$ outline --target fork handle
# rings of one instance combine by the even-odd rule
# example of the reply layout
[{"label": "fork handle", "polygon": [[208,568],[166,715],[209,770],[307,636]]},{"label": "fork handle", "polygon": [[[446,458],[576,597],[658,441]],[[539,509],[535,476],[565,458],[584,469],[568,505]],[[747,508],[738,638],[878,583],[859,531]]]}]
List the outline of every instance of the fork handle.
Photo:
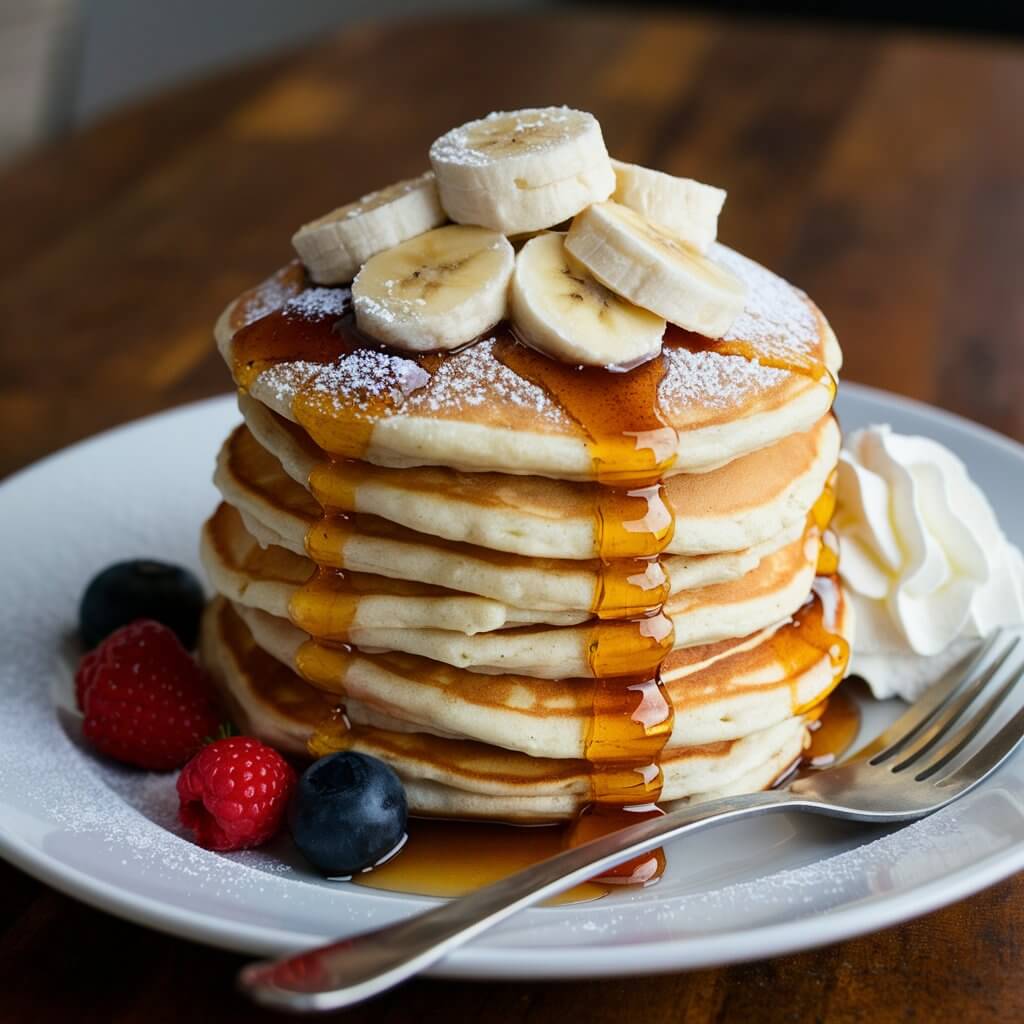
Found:
[{"label": "fork handle", "polygon": [[284,959],[251,964],[238,975],[240,988],[259,1003],[292,1011],[328,1010],[348,1006],[377,994],[417,974],[518,911],[554,896],[666,841],[714,825],[788,808],[807,808],[813,801],[796,797],[785,789],[762,793],[745,794],[680,808],[658,818],[642,821],[563,852],[462,897],[400,922]]}]

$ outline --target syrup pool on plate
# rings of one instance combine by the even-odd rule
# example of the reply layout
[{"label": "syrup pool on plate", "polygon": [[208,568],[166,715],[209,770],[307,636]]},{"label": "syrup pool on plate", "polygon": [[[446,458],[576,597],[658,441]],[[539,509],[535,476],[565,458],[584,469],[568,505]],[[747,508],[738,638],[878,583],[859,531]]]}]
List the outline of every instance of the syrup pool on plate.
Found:
[{"label": "syrup pool on plate", "polygon": [[[356,885],[380,890],[438,897],[453,897],[464,895],[554,855],[565,848],[568,830],[580,828],[578,824],[522,826],[495,823],[412,818],[408,826],[409,840],[397,854],[384,865],[354,877]],[[832,694],[817,719],[811,725],[810,742],[797,765],[788,770],[780,784],[791,780],[795,772],[826,768],[847,753],[861,727],[858,704],[843,686]],[[550,901],[550,905],[594,901],[608,894],[616,881],[632,880],[632,884],[643,884],[645,873],[657,878],[665,866],[664,852],[657,849],[616,870],[619,876],[580,884]],[[582,840],[612,829],[599,826],[592,832],[585,824]],[[578,821],[589,822],[593,815],[583,815]],[[594,805],[599,816],[601,805]]]}]

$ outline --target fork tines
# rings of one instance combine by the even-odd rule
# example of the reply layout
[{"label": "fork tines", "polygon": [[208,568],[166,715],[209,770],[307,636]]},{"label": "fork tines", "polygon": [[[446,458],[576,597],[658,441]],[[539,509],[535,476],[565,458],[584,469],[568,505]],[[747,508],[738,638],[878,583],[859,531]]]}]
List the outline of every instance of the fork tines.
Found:
[{"label": "fork tines", "polygon": [[[894,774],[917,768],[914,781],[923,781],[933,777],[957,759],[996,717],[999,710],[1014,691],[1024,674],[1024,629],[1001,628],[992,633],[965,666],[963,662],[957,665],[918,701],[871,746],[877,751],[868,763],[878,767],[897,758],[890,769]],[[995,764],[1008,753],[1024,729],[1024,711],[1019,711],[992,741],[1002,738],[1006,751],[993,762],[998,749],[986,746],[975,755]],[[980,762],[972,766],[981,771]]]}]

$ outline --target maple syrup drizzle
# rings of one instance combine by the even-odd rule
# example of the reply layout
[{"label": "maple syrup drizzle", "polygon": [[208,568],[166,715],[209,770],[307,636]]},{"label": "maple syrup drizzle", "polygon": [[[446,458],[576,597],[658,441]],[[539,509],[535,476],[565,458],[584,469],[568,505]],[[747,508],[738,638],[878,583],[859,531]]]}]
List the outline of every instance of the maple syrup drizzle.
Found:
[{"label": "maple syrup drizzle", "polygon": [[325,511],[337,514],[351,513],[356,511],[356,494],[362,482],[372,475],[364,463],[354,460],[329,460],[315,463],[310,470],[308,481],[311,493]]},{"label": "maple syrup drizzle", "polygon": [[[602,485],[594,505],[595,534],[601,567],[591,609],[596,619],[587,640],[591,713],[583,753],[590,766],[590,802],[569,829],[568,843],[577,844],[645,817],[662,813],[656,806],[665,781],[659,759],[673,728],[674,709],[660,675],[660,666],[674,645],[674,625],[662,610],[670,591],[670,580],[660,558],[673,536],[675,519],[660,480],[675,459],[679,434],[662,419],[657,395],[667,367],[661,356],[627,372],[568,366],[541,355],[507,334],[500,336],[493,352],[502,363],[552,396],[584,432],[596,482]],[[664,870],[664,854],[659,850],[643,855],[603,875],[604,884],[651,884]]]},{"label": "maple syrup drizzle", "polygon": [[818,528],[823,534],[829,527],[835,512],[837,497],[836,485],[838,476],[838,470],[834,469],[827,479],[822,492],[812,507],[810,514],[812,520]]},{"label": "maple syrup drizzle", "polygon": [[287,303],[237,329],[230,342],[233,377],[237,385],[247,391],[259,375],[278,365],[289,363],[329,364],[354,351],[360,345],[354,334],[354,322],[342,289],[337,289],[337,302],[331,312],[308,310]]},{"label": "maple syrup drizzle", "polygon": [[857,703],[845,687],[838,687],[823,703],[821,712],[809,725],[809,741],[802,754],[800,761],[803,769],[821,770],[832,765],[852,747],[860,730],[861,716]]},{"label": "maple syrup drizzle", "polygon": [[345,696],[344,681],[354,656],[353,648],[345,643],[310,638],[301,645],[294,656],[295,668],[299,675],[318,688],[329,693],[334,693],[341,697]]},{"label": "maple syrup drizzle", "polygon": [[[791,681],[791,705],[793,715],[804,714],[831,692],[844,677],[849,662],[850,650],[849,643],[838,630],[838,615],[842,598],[837,576],[819,576],[815,578],[811,593],[802,607],[796,612],[787,628],[780,629],[766,641],[770,649],[784,666]],[[798,689],[799,678],[821,660],[823,654],[827,657],[831,668],[831,682],[824,691],[818,689],[811,702],[801,701]]]},{"label": "maple syrup drizzle", "polygon": [[[292,369],[294,390],[291,406],[295,419],[311,438],[336,460],[360,460],[365,456],[375,424],[393,413],[403,395],[429,382],[432,373],[445,357],[440,354],[413,355],[401,353],[401,364],[409,370],[408,378],[397,377],[386,386],[380,381],[360,393],[358,401],[339,402],[329,383],[321,385],[315,367],[327,367],[358,351],[387,352],[387,348],[357,331],[349,290],[321,288],[294,296],[291,301],[240,328],[230,341],[233,376],[239,387],[247,391],[260,374],[280,364],[300,364]],[[318,302],[301,302],[303,296],[315,292],[326,297]]]},{"label": "maple syrup drizzle", "polygon": [[821,543],[817,565],[817,574],[823,576],[833,576],[838,572],[839,560],[838,538],[829,528],[835,510],[837,497],[836,484],[839,470],[835,469],[830,475],[821,494],[813,506],[809,515],[810,520],[816,525],[821,535]]},{"label": "maple syrup drizzle", "polygon": [[305,584],[295,590],[289,602],[289,619],[297,626],[311,636],[328,640],[343,642],[348,640],[350,629],[355,620],[360,601],[367,591],[353,583],[353,577],[339,570],[319,565],[315,572]]},{"label": "maple syrup drizzle", "polygon": [[350,745],[352,737],[352,727],[343,706],[338,706],[323,717],[307,744],[307,749],[314,760],[345,749]]},{"label": "maple syrup drizzle", "polygon": [[838,573],[839,563],[839,557],[838,538],[832,530],[827,530],[822,534],[816,569],[818,575],[824,577],[832,577]]},{"label": "maple syrup drizzle", "polygon": [[[674,709],[660,675],[660,665],[675,643],[672,621],[662,611],[671,586],[660,557],[672,539],[676,520],[660,480],[675,460],[679,435],[661,416],[657,392],[666,371],[664,355],[627,372],[563,365],[519,343],[509,329],[500,329],[494,354],[518,375],[544,388],[584,431],[597,483],[593,523],[601,567],[591,610],[596,619],[587,643],[591,711],[584,754],[591,767],[591,801],[570,828],[569,842],[577,843],[661,812],[657,805],[664,782],[659,758],[673,728]],[[349,302],[338,291],[337,312],[326,316],[315,304],[290,303],[239,329],[231,343],[235,381],[246,390],[261,372],[283,362],[312,364],[293,396],[292,412],[300,426],[331,458],[311,471],[309,484],[324,513],[307,534],[306,547],[318,570],[293,598],[291,614],[318,639],[305,642],[296,655],[296,668],[307,680],[340,693],[351,652],[344,641],[355,617],[359,597],[344,587],[340,553],[353,528],[346,512],[355,508],[355,492],[374,425],[393,411],[400,388],[378,388],[358,403],[338,403],[328,387],[317,387],[315,367],[327,365],[362,348],[383,348],[356,332]],[[828,653],[837,683],[845,669],[849,646],[830,629],[839,595],[829,596],[829,577],[820,577],[807,604],[794,615],[793,629],[780,630],[772,642],[789,670],[796,673]],[[819,380],[826,374],[834,395],[835,383],[822,362],[812,359],[772,360],[745,342],[716,342],[670,327],[665,344],[735,355]],[[665,855],[658,849],[616,868],[601,879],[608,884],[648,884],[661,876]],[[352,730],[343,709],[332,710],[308,743],[314,757],[345,747]],[[828,487],[810,515],[823,531],[830,517],[834,499]],[[444,355],[417,356],[425,383]],[[833,560],[823,553],[819,570],[834,573]],[[411,863],[406,853],[381,872]]]},{"label": "maple syrup drizzle", "polygon": [[305,539],[305,548],[310,558],[319,565],[340,569],[344,564],[344,545],[353,532],[352,521],[349,515],[324,511],[323,516],[308,529]]},{"label": "maple syrup drizzle", "polygon": [[805,714],[807,725],[807,738],[805,747],[795,760],[783,769],[769,788],[783,788],[800,779],[832,766],[851,749],[860,731],[861,721],[860,708],[849,692],[840,687]]}]

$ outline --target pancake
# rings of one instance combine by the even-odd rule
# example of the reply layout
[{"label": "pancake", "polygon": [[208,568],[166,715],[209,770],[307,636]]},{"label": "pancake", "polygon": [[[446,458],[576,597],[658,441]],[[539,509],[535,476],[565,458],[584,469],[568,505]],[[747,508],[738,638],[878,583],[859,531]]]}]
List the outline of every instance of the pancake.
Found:
[{"label": "pancake", "polygon": [[[231,630],[239,620],[257,645],[290,671],[300,664],[308,681],[331,695],[335,703],[343,693],[348,716],[358,723],[410,729],[444,736],[468,738],[537,756],[575,759],[583,756],[592,713],[593,685],[588,679],[544,680],[521,675],[487,675],[455,668],[410,655],[314,650],[302,651],[304,636],[283,620],[220,600],[210,615],[211,629]],[[837,680],[829,653],[805,649],[794,654],[799,625],[783,623],[741,639],[679,651],[665,659],[661,674],[676,711],[668,749],[737,739],[803,712],[824,698]],[[847,604],[841,600],[834,614],[836,634],[848,637],[852,627]]]},{"label": "pancake", "polygon": [[[535,757],[482,743],[365,725],[354,728],[338,746],[377,756],[391,764],[402,778],[411,810],[415,813],[521,821],[554,821],[572,817],[591,800],[591,765],[578,758]],[[236,720],[244,730],[295,756],[306,756],[306,742],[332,710],[333,702],[301,680],[297,675],[254,644],[252,636],[226,602],[214,602],[203,619],[200,654]],[[767,787],[796,759],[805,744],[806,722],[803,715],[795,715],[738,739],[670,749],[662,759],[665,801],[694,800]]]},{"label": "pancake", "polygon": [[[590,612],[602,581],[602,562],[518,556],[423,535],[372,516],[358,514],[345,520],[332,519],[315,533],[315,557],[320,564],[366,574],[417,581],[491,599],[513,607],[545,611]],[[262,448],[244,427],[235,431],[221,451],[214,480],[225,500],[239,511],[247,529],[261,545],[278,545],[299,555],[308,552],[307,536],[320,519],[320,507],[308,492],[286,475],[277,460]],[[747,550],[695,556],[671,555],[661,559],[673,593],[739,580],[758,568],[763,560],[793,545],[803,532],[806,516],[760,544]],[[741,635],[764,623],[739,630]]]},{"label": "pancake", "polygon": [[[341,577],[332,617],[357,628],[456,629],[469,634],[529,623],[572,625],[590,617],[587,612],[528,611],[492,600],[421,583],[351,572],[328,574],[328,583],[332,574]],[[315,563],[291,550],[272,544],[263,547],[247,529],[238,510],[223,502],[203,527],[200,544],[200,557],[213,589],[232,600],[285,619],[290,616],[296,592],[317,573]]]},{"label": "pancake", "polygon": [[[483,673],[519,672],[537,677],[590,676],[596,651],[619,643],[618,637],[632,637],[636,627],[630,623],[589,621],[578,625],[537,625],[469,632],[463,620],[453,619],[464,628],[451,630],[443,616],[446,600],[449,607],[461,599],[455,594],[436,597],[428,608],[430,588],[420,587],[418,606],[424,618],[433,615],[442,628],[417,628],[371,618],[372,613],[355,619],[349,613],[353,602],[326,588],[304,601],[296,583],[269,579],[253,570],[221,561],[228,553],[214,541],[216,523],[210,523],[203,546],[205,566],[220,592],[243,605],[287,618],[321,638],[344,641],[366,650],[399,651]],[[674,626],[674,647],[683,647],[741,636],[772,624],[793,613],[805,599],[814,576],[819,547],[817,529],[812,527],[792,542],[761,560],[755,569],[731,581],[675,593],[662,609]],[[372,592],[380,580],[381,604],[396,603],[395,581],[355,574],[354,584]],[[254,555],[259,568],[283,561],[286,552],[270,547],[270,558],[252,541],[249,548],[250,566]],[[639,670],[642,654],[629,653],[631,663]],[[370,603],[362,593],[357,606]],[[407,606],[414,596],[405,594]],[[341,601],[341,615],[334,612]]]},{"label": "pancake", "polygon": [[[243,393],[238,403],[253,438],[277,458],[287,475],[306,488],[315,469],[322,480],[320,498],[335,511],[370,514],[433,536],[524,556],[590,559],[599,555],[598,516],[594,514],[606,496],[604,487],[528,476],[513,477],[492,473],[462,473],[442,467],[397,470],[350,462],[328,466],[328,456],[297,426]],[[830,414],[805,432],[792,435],[706,474],[675,474],[664,484],[664,500],[675,513],[675,530],[666,553],[696,555],[740,550],[767,542],[805,518],[837,463],[840,439],[836,422]],[[669,514],[661,505],[640,506],[638,516]]]},{"label": "pancake", "polygon": [[[240,330],[275,312],[327,335],[349,304],[346,289],[307,288],[303,268],[293,264],[235,300],[220,317],[215,330],[218,345],[237,381],[252,397],[285,418],[301,423],[317,444],[333,453],[391,467],[442,465],[461,470],[549,476],[563,480],[592,480],[595,476],[589,432],[543,387],[511,368],[505,353],[512,336],[500,331],[457,352],[415,359],[364,346],[325,361],[288,354],[248,361],[252,379],[240,376],[245,359],[234,355]],[[711,255],[746,283],[748,304],[724,337],[714,342],[677,332],[664,350],[664,375],[653,398],[660,421],[678,434],[669,473],[706,471],[809,429],[829,412],[841,359],[838,343],[823,316],[807,296],[764,268],[719,244]],[[318,413],[310,414],[305,399],[312,397]]]}]

